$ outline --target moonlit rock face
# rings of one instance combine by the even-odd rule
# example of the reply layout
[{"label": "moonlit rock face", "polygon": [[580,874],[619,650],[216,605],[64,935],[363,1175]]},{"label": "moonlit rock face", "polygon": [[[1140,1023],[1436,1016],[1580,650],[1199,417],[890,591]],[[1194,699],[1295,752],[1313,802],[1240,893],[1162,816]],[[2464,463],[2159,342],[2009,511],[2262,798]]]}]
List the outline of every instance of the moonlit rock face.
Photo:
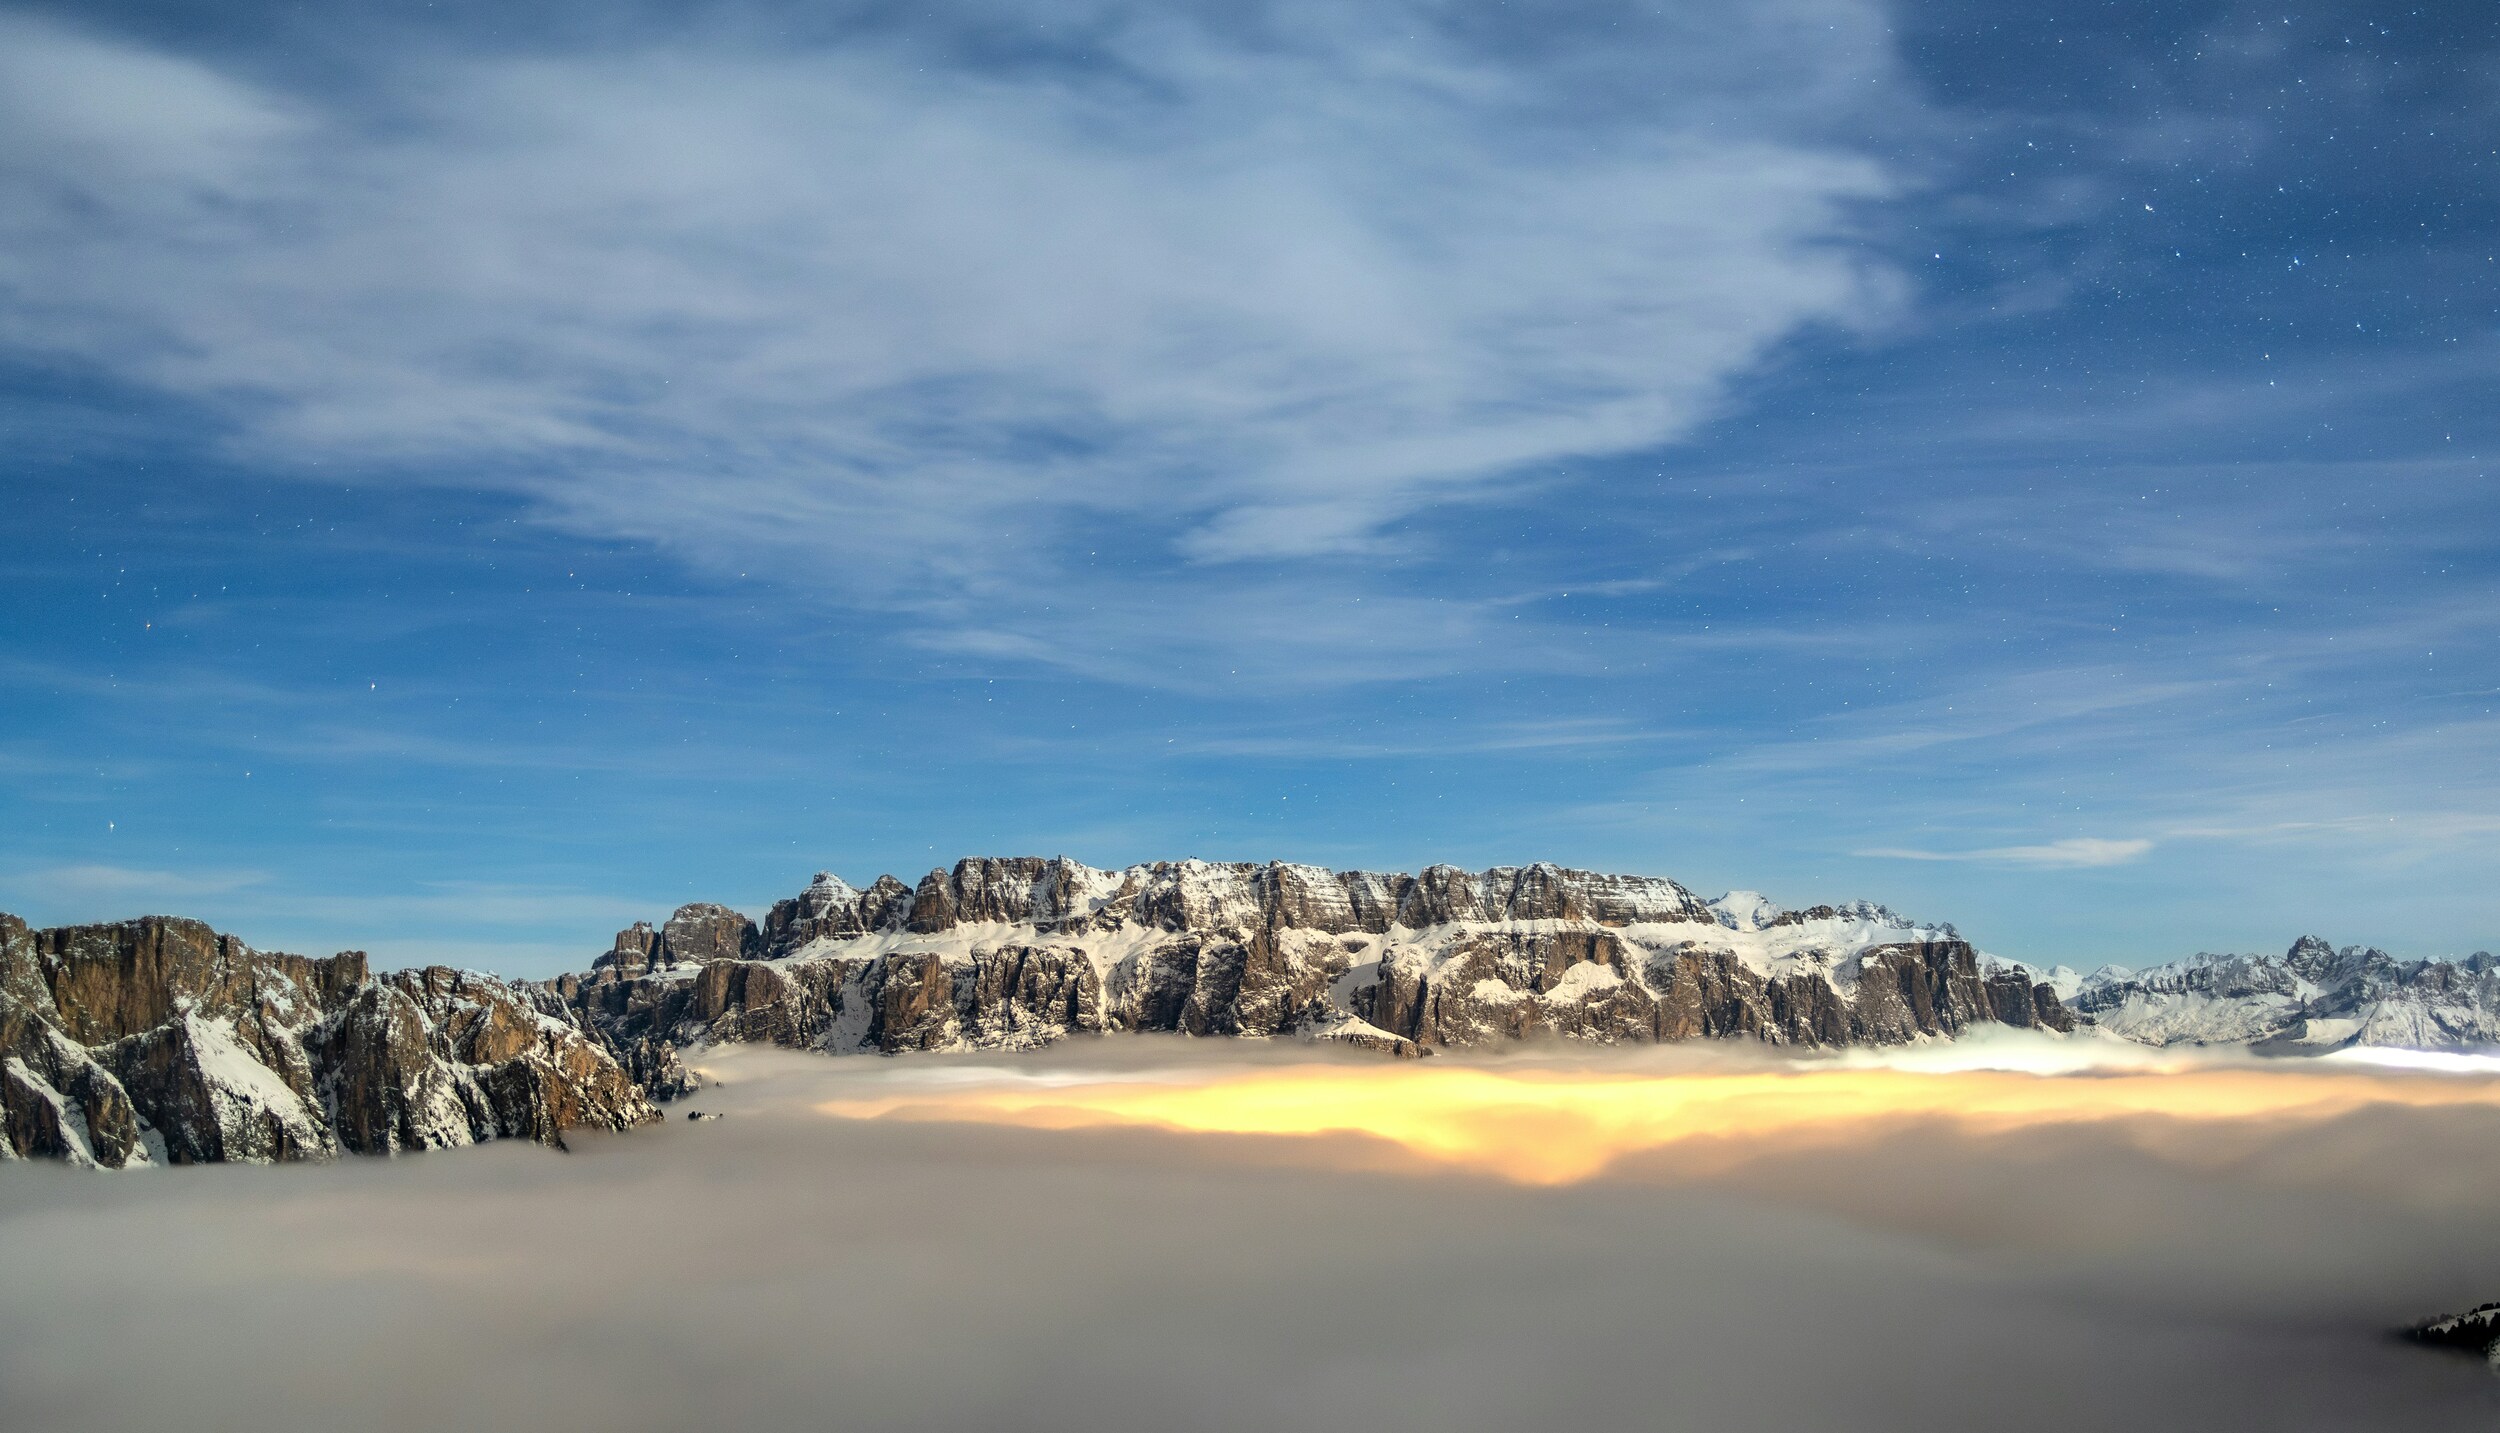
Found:
[{"label": "moonlit rock face", "polygon": [[1076,1034],[1134,1031],[1337,1040],[1402,1055],[1548,1036],[1618,1044],[1728,1035],[1803,1047],[1894,1043],[1955,1034],[1976,1024],[2071,1029],[2067,1010],[2017,966],[1980,959],[1948,926],[1922,926],[1869,903],[1786,912],[1757,897],[1740,926],[1669,878],[1588,872],[1546,863],[1473,872],[1442,864],[1414,874],[1327,870],[1303,864],[1153,861],[1110,872],[1060,857],[975,857],[927,874],[908,893],[890,876],[846,902],[848,886],[823,877],[766,919],[759,958],[732,957],[641,973],[619,964],[566,987],[587,1026],[617,1047],[759,1041],[831,1052],[1033,1048]]},{"label": "moonlit rock face", "polygon": [[660,930],[661,957],[669,963],[693,962],[753,955],[758,945],[758,933],[752,922],[740,913],[717,904],[699,903],[680,907]]}]

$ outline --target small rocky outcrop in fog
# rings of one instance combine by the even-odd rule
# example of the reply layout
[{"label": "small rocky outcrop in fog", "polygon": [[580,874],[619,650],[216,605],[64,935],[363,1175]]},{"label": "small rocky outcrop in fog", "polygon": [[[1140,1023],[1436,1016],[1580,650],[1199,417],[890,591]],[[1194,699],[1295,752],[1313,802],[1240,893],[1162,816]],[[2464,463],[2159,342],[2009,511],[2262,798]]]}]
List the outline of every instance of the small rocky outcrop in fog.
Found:
[{"label": "small rocky outcrop in fog", "polygon": [[2487,1303],[2463,1313],[2424,1321],[2398,1331],[2402,1338],[2431,1347],[2447,1349],[2483,1358],[2496,1374],[2500,1374],[2500,1303]]}]

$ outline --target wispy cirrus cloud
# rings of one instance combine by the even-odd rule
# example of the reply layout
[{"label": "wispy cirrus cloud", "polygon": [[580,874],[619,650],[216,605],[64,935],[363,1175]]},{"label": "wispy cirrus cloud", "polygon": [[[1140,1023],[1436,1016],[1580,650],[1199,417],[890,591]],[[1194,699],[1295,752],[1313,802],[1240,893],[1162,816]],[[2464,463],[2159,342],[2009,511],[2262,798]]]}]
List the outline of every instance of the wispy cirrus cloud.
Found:
[{"label": "wispy cirrus cloud", "polygon": [[[18,139],[0,172],[0,343],[209,405],[257,463],[350,466],[524,491],[550,520],[919,616],[956,642],[1051,659],[1089,607],[1129,586],[1073,556],[1109,537],[1153,566],[1206,569],[1378,552],[1395,523],[1430,505],[1512,493],[1544,465],[1672,441],[1717,410],[1724,384],[1802,328],[1879,322],[1898,286],[1877,259],[1842,246],[1855,204],[1899,192],[1895,173],[1834,136],[1891,64],[1876,6],[1814,2],[1506,36],[1497,17],[1422,5],[1257,7],[1245,13],[1067,4],[1050,18],[1092,38],[1084,63],[982,60],[957,41],[1001,16],[970,2],[913,23],[860,22],[823,44],[757,46],[720,29],[539,55],[419,46],[354,89],[287,83],[29,17],[0,20],[0,106]],[[1245,574],[1150,583],[1166,599],[1207,587],[1239,609],[1315,590]],[[1322,569],[1320,595],[1343,605],[1362,585]],[[1221,646],[1225,622],[1173,624]]]},{"label": "wispy cirrus cloud", "polygon": [[1897,847],[1878,847],[1851,852],[1857,857],[1937,862],[1978,862],[2051,869],[2073,869],[2115,866],[2135,861],[2155,846],[2154,840],[2140,838],[2118,839],[2075,837],[2038,844],[2004,846],[1961,851],[1942,851]]},{"label": "wispy cirrus cloud", "polygon": [[27,869],[5,877],[9,889],[45,902],[123,901],[135,898],[163,900],[225,895],[267,883],[268,872],[233,869],[145,869],[98,863],[81,863]]}]

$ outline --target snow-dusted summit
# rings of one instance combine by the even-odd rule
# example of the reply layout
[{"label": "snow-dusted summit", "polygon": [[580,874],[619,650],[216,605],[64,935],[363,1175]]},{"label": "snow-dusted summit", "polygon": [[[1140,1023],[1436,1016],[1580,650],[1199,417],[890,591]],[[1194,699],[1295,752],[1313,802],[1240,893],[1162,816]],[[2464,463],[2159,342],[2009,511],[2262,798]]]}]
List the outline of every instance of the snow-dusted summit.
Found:
[{"label": "snow-dusted summit", "polygon": [[2102,969],[2083,979],[2069,998],[2070,1006],[2108,1032],[2153,1045],[2245,1045],[2283,1051],[2319,1051],[2352,1045],[2438,1050],[2500,1047],[2500,961],[2484,951],[2457,961],[2401,960],[2379,949],[2349,945],[2339,950],[2313,936],[2303,936],[2281,956],[2206,953],[2144,970]]}]

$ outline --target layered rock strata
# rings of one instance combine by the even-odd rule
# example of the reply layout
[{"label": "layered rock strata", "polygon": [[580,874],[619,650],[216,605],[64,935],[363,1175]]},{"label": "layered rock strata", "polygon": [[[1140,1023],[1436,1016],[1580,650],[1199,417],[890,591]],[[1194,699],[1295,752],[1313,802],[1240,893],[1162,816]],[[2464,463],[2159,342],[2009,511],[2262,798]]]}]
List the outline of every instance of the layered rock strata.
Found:
[{"label": "layered rock strata", "polygon": [[1471,872],[1440,865],[1410,876],[1278,864],[1155,863],[1109,872],[1059,858],[970,858],[908,886],[887,875],[862,892],[828,873],[772,909],[759,929],[711,907],[684,907],[656,934],[645,924],[624,931],[588,974],[556,983],[582,1025],[615,1046],[757,1041],[837,1053],[1031,1047],[1075,1034],[1125,1031],[1334,1038],[1402,1055],[1543,1036],[1617,1043],[1737,1036],[1803,1047],[1903,1042],[1995,1023],[2067,1031],[2074,1021],[2053,990],[2018,967],[1983,962],[1949,926],[1920,926],[1873,905],[1783,911],[1749,894],[1714,906],[1671,881],[1534,866]]},{"label": "layered rock strata", "polygon": [[375,975],[357,951],[320,959],[257,951],[196,921],[162,917],[32,932],[15,916],[0,915],[0,1158],[49,1157],[98,1166],[323,1159],[343,1152],[389,1154],[516,1137],[561,1147],[568,1129],[621,1129],[659,1117],[646,1091],[682,1088],[685,1077],[672,1049],[630,1044],[613,1052],[549,990],[438,967]]}]

